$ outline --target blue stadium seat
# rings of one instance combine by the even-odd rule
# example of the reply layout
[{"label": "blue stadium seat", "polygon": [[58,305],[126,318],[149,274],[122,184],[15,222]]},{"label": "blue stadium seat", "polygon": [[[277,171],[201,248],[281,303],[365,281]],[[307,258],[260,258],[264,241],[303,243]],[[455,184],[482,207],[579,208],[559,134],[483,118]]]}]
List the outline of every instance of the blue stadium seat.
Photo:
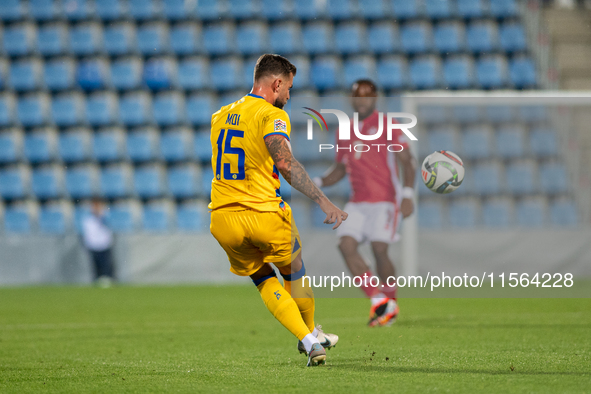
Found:
[{"label": "blue stadium seat", "polygon": [[95,22],[85,22],[72,27],[70,30],[70,49],[74,55],[81,56],[86,56],[98,53],[103,50],[103,37],[102,24]]},{"label": "blue stadium seat", "polygon": [[126,14],[126,2],[123,0],[102,0],[98,1],[95,1],[95,11],[99,19],[106,21],[111,21],[124,18]]},{"label": "blue stadium seat", "polygon": [[64,191],[64,172],[63,167],[56,165],[50,166],[41,166],[32,171],[32,190],[34,195],[40,199],[53,199],[62,196]]},{"label": "blue stadium seat", "polygon": [[104,48],[107,53],[112,56],[118,56],[130,53],[135,52],[137,44],[137,33],[135,24],[128,22],[123,22],[106,25],[104,31]]},{"label": "blue stadium seat", "polygon": [[482,216],[484,225],[488,227],[503,228],[509,227],[513,224],[514,210],[512,198],[499,198],[484,202],[482,209]]},{"label": "blue stadium seat", "polygon": [[45,56],[53,56],[61,54],[68,50],[69,42],[67,25],[63,23],[59,22],[57,23],[51,23],[40,26],[37,33],[37,46],[40,53]]},{"label": "blue stadium seat", "polygon": [[151,96],[144,92],[133,92],[125,95],[120,98],[119,107],[119,118],[122,123],[128,126],[135,126],[150,122],[152,119],[152,109]]},{"label": "blue stadium seat", "polygon": [[369,26],[367,32],[367,38],[368,36],[367,44],[371,52],[377,54],[384,54],[398,51],[400,47],[399,36],[397,25],[391,22],[378,22]]},{"label": "blue stadium seat", "polygon": [[481,121],[482,117],[482,107],[475,105],[457,105],[459,106],[454,106],[452,110],[453,114],[453,119],[458,122],[462,124],[466,124],[473,123]]},{"label": "blue stadium seat", "polygon": [[359,0],[358,5],[360,15],[365,19],[370,20],[387,19],[392,16],[392,11],[388,0]]},{"label": "blue stadium seat", "polygon": [[297,218],[297,227],[300,229],[307,230],[312,227],[312,210],[308,200],[300,198],[293,199],[289,204],[291,206],[294,218]]},{"label": "blue stadium seat", "polygon": [[443,74],[444,84],[446,88],[455,89],[467,89],[473,86],[475,73],[473,60],[471,56],[463,55],[456,55],[458,56],[448,57],[443,64]]},{"label": "blue stadium seat", "polygon": [[435,49],[442,54],[457,53],[465,50],[466,46],[465,37],[465,27],[461,22],[453,21],[448,21],[446,22],[442,22],[435,26],[433,33],[433,41]]},{"label": "blue stadium seat", "polygon": [[493,17],[500,18],[511,18],[519,16],[519,12],[516,0],[494,0],[490,2],[490,12]]},{"label": "blue stadium seat", "polygon": [[280,194],[283,200],[290,200],[291,198],[292,192],[292,188],[290,184],[285,180],[281,174],[279,174],[280,186]]},{"label": "blue stadium seat", "polygon": [[293,3],[293,12],[296,18],[305,21],[311,20],[322,19],[326,14],[326,2],[320,2],[313,0],[300,0]]},{"label": "blue stadium seat", "polygon": [[368,79],[376,80],[376,66],[375,61],[373,56],[361,56],[359,57],[350,58],[345,61],[343,69],[344,75],[345,86],[349,87],[358,79]]},{"label": "blue stadium seat", "polygon": [[430,130],[428,134],[428,140],[429,152],[432,152],[442,150],[449,150],[455,153],[460,154],[458,151],[459,143],[458,145],[459,134],[457,129],[452,126],[438,126]]},{"label": "blue stadium seat", "polygon": [[66,189],[69,195],[74,199],[89,198],[96,195],[99,190],[99,183],[100,179],[98,165],[88,164],[86,165],[76,166],[67,168],[65,178]]},{"label": "blue stadium seat", "polygon": [[504,87],[507,81],[507,67],[505,57],[499,55],[497,56],[483,56],[477,61],[476,68],[476,73],[477,81],[481,88],[486,89],[494,89]]},{"label": "blue stadium seat", "polygon": [[219,109],[214,107],[215,99],[215,95],[204,93],[199,93],[187,97],[186,102],[186,111],[189,122],[194,125],[209,125],[211,122],[211,115]]},{"label": "blue stadium seat", "polygon": [[440,57],[436,56],[428,56],[418,57],[412,60],[409,65],[409,71],[411,83],[416,89],[435,89],[441,85],[441,75],[442,77]]},{"label": "blue stadium seat", "polygon": [[204,130],[196,132],[194,136],[194,152],[197,159],[202,162],[206,162],[211,161],[212,155],[212,147],[210,137],[210,133],[209,129],[204,129]]},{"label": "blue stadium seat", "polygon": [[125,197],[131,194],[133,185],[132,178],[132,174],[133,172],[130,166],[126,164],[116,164],[102,169],[100,175],[100,188],[103,196],[107,198],[120,198]]},{"label": "blue stadium seat", "polygon": [[14,205],[7,207],[4,214],[4,228],[7,233],[30,234],[35,228],[37,216],[35,209],[31,209],[31,205],[35,204],[14,204]]},{"label": "blue stadium seat", "polygon": [[303,39],[300,24],[292,21],[289,21],[276,24],[271,27],[269,34],[269,42],[272,52],[284,55],[288,55],[294,53],[301,52]]},{"label": "blue stadium seat", "polygon": [[559,150],[558,147],[558,142],[556,137],[556,133],[553,129],[543,128],[538,127],[531,130],[530,135],[529,142],[529,146],[532,153],[537,156],[542,157],[554,156],[558,155]]},{"label": "blue stadium seat", "polygon": [[366,34],[365,24],[358,22],[346,22],[348,23],[343,23],[337,26],[335,30],[335,42],[337,51],[346,55],[359,53],[367,51],[368,42]]},{"label": "blue stadium seat", "polygon": [[5,92],[0,94],[0,126],[5,127],[10,125],[14,123],[16,117],[15,114],[16,101],[12,93]]},{"label": "blue stadium seat", "polygon": [[517,158],[525,156],[526,138],[526,133],[524,127],[517,125],[507,125],[498,129],[496,137],[496,151],[499,156],[505,158]]},{"label": "blue stadium seat", "polygon": [[58,141],[58,150],[60,158],[67,163],[73,163],[85,161],[91,157],[92,145],[92,134],[89,129],[80,128],[76,128],[60,133]]},{"label": "blue stadium seat", "polygon": [[78,85],[84,90],[90,91],[104,88],[110,83],[110,69],[106,59],[98,58],[90,58],[79,61],[76,72],[76,77]]},{"label": "blue stadium seat", "polygon": [[448,214],[449,212],[449,222],[452,227],[472,228],[480,224],[481,207],[478,199],[472,198],[462,198],[453,200],[449,205]]},{"label": "blue stadium seat", "polygon": [[170,33],[170,39],[172,51],[178,55],[191,55],[201,50],[200,46],[201,34],[199,26],[193,22],[185,22],[187,23],[178,24],[171,28]]},{"label": "blue stadium seat", "polygon": [[162,164],[154,164],[140,167],[136,167],[133,175],[135,192],[142,198],[152,198],[162,196],[166,191],[166,174]]},{"label": "blue stadium seat", "polygon": [[198,18],[205,21],[215,21],[220,19],[225,16],[225,8],[227,5],[227,1],[213,0],[200,0],[197,5],[196,13]]},{"label": "blue stadium seat", "polygon": [[40,232],[49,234],[60,235],[66,234],[72,227],[72,204],[68,201],[61,201],[46,204],[41,207],[39,211],[38,224]]},{"label": "blue stadium seat", "polygon": [[327,22],[311,22],[303,27],[302,31],[303,45],[306,52],[311,55],[326,54],[334,51],[335,47],[334,33],[332,25]]},{"label": "blue stadium seat", "polygon": [[161,134],[160,149],[162,156],[167,162],[174,162],[193,159],[194,148],[193,133],[191,129],[187,127],[177,127],[166,131]]},{"label": "blue stadium seat", "polygon": [[29,166],[19,165],[20,166],[8,167],[0,170],[0,196],[5,199],[19,199],[29,196],[31,185],[31,172]]},{"label": "blue stadium seat", "polygon": [[132,90],[141,87],[143,83],[142,73],[143,69],[143,62],[141,57],[127,57],[114,60],[111,64],[111,80],[114,87],[119,90]]},{"label": "blue stadium seat", "polygon": [[466,29],[466,41],[468,50],[477,53],[490,53],[496,50],[498,46],[498,32],[496,23],[491,21],[475,21],[468,25]]},{"label": "blue stadium seat", "polygon": [[211,186],[213,179],[213,171],[211,165],[205,165],[202,169],[202,180],[201,195],[207,197],[209,197],[211,193]]},{"label": "blue stadium seat", "polygon": [[356,2],[352,0],[328,0],[327,7],[327,13],[330,19],[337,21],[354,19],[357,15],[357,11]]},{"label": "blue stadium seat", "polygon": [[161,16],[160,2],[156,0],[128,0],[128,11],[131,17],[136,20],[140,21],[151,20],[157,18]]},{"label": "blue stadium seat", "polygon": [[113,123],[117,120],[117,95],[111,92],[98,92],[91,95],[88,95],[86,101],[86,119],[89,124],[93,126],[104,126]]},{"label": "blue stadium seat", "polygon": [[434,19],[451,19],[455,12],[454,7],[452,6],[456,4],[450,0],[425,0],[425,13],[429,18]]},{"label": "blue stadium seat", "polygon": [[197,196],[199,194],[202,181],[199,167],[193,163],[190,163],[168,168],[167,175],[169,192],[176,198],[189,198]]},{"label": "blue stadium seat", "polygon": [[496,124],[510,122],[514,120],[514,114],[513,107],[509,106],[501,105],[489,105],[485,107],[485,115],[486,121]]},{"label": "blue stadium seat", "polygon": [[311,79],[314,86],[320,90],[335,89],[341,86],[342,82],[342,67],[341,60],[334,56],[322,56],[316,58],[311,65]]},{"label": "blue stadium seat", "polygon": [[90,215],[92,211],[90,204],[86,203],[82,203],[75,206],[74,211],[74,228],[77,234],[81,234],[83,230],[83,222],[84,218]]},{"label": "blue stadium seat", "polygon": [[9,63],[8,59],[4,58],[0,58],[0,90],[6,89],[8,84],[9,64]]},{"label": "blue stadium seat", "polygon": [[10,56],[23,56],[31,53],[35,50],[36,26],[28,22],[7,26],[4,30],[2,38],[3,40],[3,48],[5,53]]},{"label": "blue stadium seat", "polygon": [[64,4],[63,10],[65,15],[67,19],[74,21],[89,19],[92,15],[93,2],[89,0],[67,0],[67,4]]},{"label": "blue stadium seat", "polygon": [[402,26],[400,30],[401,47],[406,53],[411,55],[425,53],[430,51],[433,43],[432,30],[431,24],[427,22],[409,22]]},{"label": "blue stadium seat", "polygon": [[145,84],[152,90],[161,90],[168,89],[176,85],[177,81],[178,70],[176,61],[177,60],[171,57],[160,57],[156,58],[151,58],[144,63],[144,67],[143,76]]},{"label": "blue stadium seat", "polygon": [[514,22],[510,22],[501,25],[499,29],[499,37],[500,47],[506,52],[512,53],[513,52],[523,51],[527,49],[527,43],[524,29],[521,23]]},{"label": "blue stadium seat", "polygon": [[520,105],[518,111],[519,119],[526,123],[539,123],[546,122],[548,118],[549,108],[543,105]]},{"label": "blue stadium seat", "polygon": [[293,81],[295,89],[309,88],[311,81],[310,76],[311,66],[309,58],[306,56],[294,56],[290,57],[290,61],[296,66],[297,70],[297,74]]},{"label": "blue stadium seat", "polygon": [[44,93],[36,93],[34,94],[30,94],[26,96],[22,96],[18,101],[17,106],[17,117],[21,124],[26,127],[39,126],[49,121],[49,106],[50,100],[48,95]]},{"label": "blue stadium seat", "polygon": [[511,164],[506,168],[506,172],[508,191],[513,194],[518,195],[531,194],[536,192],[538,188],[538,179],[537,166],[535,161],[526,160]]},{"label": "blue stadium seat", "polygon": [[208,59],[201,57],[192,57],[190,58],[186,58],[179,62],[178,69],[178,83],[181,88],[185,90],[194,90],[208,88],[209,80],[209,68]]},{"label": "blue stadium seat", "polygon": [[287,0],[262,0],[261,5],[261,16],[265,19],[271,21],[275,21],[283,19],[289,17],[291,12],[291,3]]},{"label": "blue stadium seat", "polygon": [[464,159],[482,159],[489,158],[492,153],[492,149],[494,138],[494,134],[490,126],[484,125],[477,125],[466,128],[462,134],[462,150]]},{"label": "blue stadium seat", "polygon": [[185,104],[184,95],[179,92],[164,92],[154,97],[152,111],[154,119],[159,126],[168,126],[183,123],[186,119]]},{"label": "blue stadium seat", "polygon": [[141,217],[141,206],[139,202],[133,200],[125,201],[126,200],[111,205],[106,219],[109,226],[115,233],[131,233],[138,229]]},{"label": "blue stadium seat", "polygon": [[237,58],[225,58],[212,61],[210,64],[210,77],[213,87],[217,90],[229,90],[236,89],[242,86],[244,81],[242,80],[243,72],[243,65],[241,59]]},{"label": "blue stadium seat", "polygon": [[144,127],[127,132],[127,154],[130,160],[134,162],[144,162],[158,159],[160,155],[159,143],[160,135],[157,129],[153,127]]},{"label": "blue stadium seat", "polygon": [[[438,229],[442,227],[444,220],[443,207],[441,201],[435,200],[420,200],[418,208],[418,223],[421,228],[432,229]],[[424,185],[417,186],[422,189],[427,190]]]},{"label": "blue stadium seat", "polygon": [[239,25],[239,26],[236,32],[236,42],[239,53],[243,55],[251,55],[264,53],[268,51],[269,47],[268,30],[266,24],[261,22],[249,22]]},{"label": "blue stadium seat", "polygon": [[203,29],[203,42],[206,53],[211,56],[219,56],[234,53],[236,48],[235,42],[236,41],[234,25],[227,23],[220,23],[207,26]]},{"label": "blue stadium seat", "polygon": [[421,6],[422,1],[416,0],[391,0],[391,4],[393,11],[393,15],[395,19],[399,20],[416,19],[420,17],[422,13]]},{"label": "blue stadium seat", "polygon": [[53,121],[57,126],[62,127],[74,126],[82,122],[85,114],[84,101],[84,96],[79,93],[64,93],[53,97],[51,104],[51,116]]},{"label": "blue stadium seat", "polygon": [[53,58],[45,63],[43,75],[45,85],[49,90],[56,91],[71,89],[75,83],[75,71],[76,67],[75,62],[72,58]]},{"label": "blue stadium seat", "polygon": [[422,119],[425,124],[435,124],[439,125],[448,123],[449,117],[448,108],[442,105],[438,105],[432,104],[428,105],[424,104],[419,106],[418,111],[418,118]]},{"label": "blue stadium seat", "polygon": [[472,184],[472,189],[477,195],[487,196],[499,194],[504,191],[504,170],[502,164],[499,162],[489,162],[477,164],[471,169],[473,185]]},{"label": "blue stadium seat", "polygon": [[22,19],[26,15],[25,3],[20,0],[3,0],[0,4],[0,19],[3,21],[13,21]]},{"label": "blue stadium seat", "polygon": [[547,204],[545,198],[528,198],[524,199],[517,204],[516,213],[517,225],[525,227],[534,227],[541,228],[546,224],[547,218]]},{"label": "blue stadium seat", "polygon": [[184,20],[195,15],[195,11],[197,2],[190,0],[167,0],[162,2],[163,12],[166,19],[173,21]]},{"label": "blue stadium seat", "polygon": [[462,18],[469,19],[482,18],[486,13],[485,5],[484,4],[484,0],[457,0],[457,15]]},{"label": "blue stadium seat", "polygon": [[228,10],[229,13],[232,18],[240,20],[247,19],[252,19],[258,17],[260,9],[259,6],[259,1],[255,0],[228,0],[229,5]]},{"label": "blue stadium seat", "polygon": [[24,134],[21,129],[13,128],[11,129],[5,130],[0,133],[0,164],[5,164],[17,162],[19,160],[23,157],[23,148]]},{"label": "blue stadium seat", "polygon": [[170,231],[174,224],[174,215],[177,213],[173,202],[169,200],[157,200],[143,205],[142,222],[142,227],[144,231],[155,232],[163,232]]},{"label": "blue stadium seat", "polygon": [[107,128],[96,132],[93,136],[93,155],[95,159],[100,162],[105,162],[121,160],[125,158],[126,151],[125,147],[126,143],[125,138],[125,133],[123,129],[115,127]]},{"label": "blue stadium seat", "polygon": [[515,87],[519,89],[530,88],[535,87],[537,83],[536,68],[534,63],[532,59],[527,57],[519,57],[511,60],[509,64],[509,74],[511,82]]},{"label": "blue stadium seat", "polygon": [[207,230],[207,224],[209,223],[207,209],[204,205],[197,202],[187,202],[178,205],[176,214],[177,220],[177,228],[182,231],[193,232],[203,231]]},{"label": "blue stadium seat", "polygon": [[167,25],[162,22],[152,22],[141,25],[137,30],[137,47],[140,53],[146,56],[162,54],[169,51],[170,47],[169,38],[169,30]]},{"label": "blue stadium seat", "polygon": [[558,199],[551,204],[550,209],[550,213],[551,223],[555,225],[562,226],[575,226],[579,224],[579,217],[577,207],[575,203],[571,200],[567,199]]},{"label": "blue stadium seat", "polygon": [[377,65],[377,82],[383,89],[392,90],[396,90],[405,88],[408,80],[407,73],[407,64],[404,57],[390,56],[391,57],[386,57],[380,60]]},{"label": "blue stadium seat", "polygon": [[567,192],[568,190],[569,177],[565,166],[561,164],[553,162],[545,163],[540,166],[540,181],[541,191],[547,194],[558,194]]},{"label": "blue stadium seat", "polygon": [[34,59],[25,59],[14,61],[10,64],[9,78],[9,85],[15,90],[21,92],[30,91],[38,89],[41,87],[42,79],[42,71],[43,67],[41,61],[33,58]]}]

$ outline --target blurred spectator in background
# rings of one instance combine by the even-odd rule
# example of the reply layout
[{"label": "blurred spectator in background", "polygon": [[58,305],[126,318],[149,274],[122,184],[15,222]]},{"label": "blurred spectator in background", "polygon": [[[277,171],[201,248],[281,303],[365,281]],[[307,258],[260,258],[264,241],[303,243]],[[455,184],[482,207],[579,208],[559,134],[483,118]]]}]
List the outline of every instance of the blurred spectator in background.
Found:
[{"label": "blurred spectator in background", "polygon": [[112,254],[113,238],[113,232],[108,226],[105,221],[105,205],[102,199],[98,198],[94,198],[92,202],[91,214],[85,217],[82,224],[83,240],[85,248],[89,251],[94,270],[94,278],[97,284],[101,287],[110,287],[114,277],[114,271]]}]

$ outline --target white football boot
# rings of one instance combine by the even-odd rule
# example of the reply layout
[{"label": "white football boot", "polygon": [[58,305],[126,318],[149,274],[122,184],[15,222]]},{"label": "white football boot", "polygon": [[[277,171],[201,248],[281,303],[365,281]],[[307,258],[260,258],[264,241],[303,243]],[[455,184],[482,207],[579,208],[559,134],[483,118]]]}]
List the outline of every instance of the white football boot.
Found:
[{"label": "white football boot", "polygon": [[[316,328],[318,332],[317,338],[322,346],[324,348],[329,350],[336,345],[339,339],[338,335],[324,332],[321,325],[317,325]],[[305,347],[302,341],[298,341],[298,351],[301,353],[307,354]]]}]

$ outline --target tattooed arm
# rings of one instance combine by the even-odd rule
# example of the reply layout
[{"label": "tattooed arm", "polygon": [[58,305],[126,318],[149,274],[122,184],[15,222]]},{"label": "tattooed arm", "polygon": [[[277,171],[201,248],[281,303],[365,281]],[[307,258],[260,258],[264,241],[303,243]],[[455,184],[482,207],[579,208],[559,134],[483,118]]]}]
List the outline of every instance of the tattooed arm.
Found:
[{"label": "tattooed arm", "polygon": [[324,222],[332,224],[336,222],[335,229],[347,218],[347,213],[336,207],[312,181],[302,165],[293,156],[289,142],[285,137],[278,135],[272,135],[265,138],[265,142],[278,170],[290,185],[314,201],[319,204],[320,208],[328,215]]}]

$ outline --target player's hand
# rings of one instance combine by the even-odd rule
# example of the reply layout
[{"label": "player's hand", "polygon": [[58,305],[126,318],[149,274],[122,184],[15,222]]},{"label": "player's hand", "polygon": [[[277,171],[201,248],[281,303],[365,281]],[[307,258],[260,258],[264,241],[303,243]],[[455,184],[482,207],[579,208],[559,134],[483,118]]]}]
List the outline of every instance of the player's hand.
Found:
[{"label": "player's hand", "polygon": [[334,205],[328,198],[325,198],[319,205],[322,210],[327,216],[323,223],[328,224],[332,224],[336,222],[335,226],[333,226],[333,230],[337,228],[341,225],[342,221],[347,220],[348,214]]},{"label": "player's hand", "polygon": [[405,218],[406,218],[412,214],[414,210],[414,204],[412,199],[408,198],[404,198],[401,203],[400,209],[404,219]]}]

